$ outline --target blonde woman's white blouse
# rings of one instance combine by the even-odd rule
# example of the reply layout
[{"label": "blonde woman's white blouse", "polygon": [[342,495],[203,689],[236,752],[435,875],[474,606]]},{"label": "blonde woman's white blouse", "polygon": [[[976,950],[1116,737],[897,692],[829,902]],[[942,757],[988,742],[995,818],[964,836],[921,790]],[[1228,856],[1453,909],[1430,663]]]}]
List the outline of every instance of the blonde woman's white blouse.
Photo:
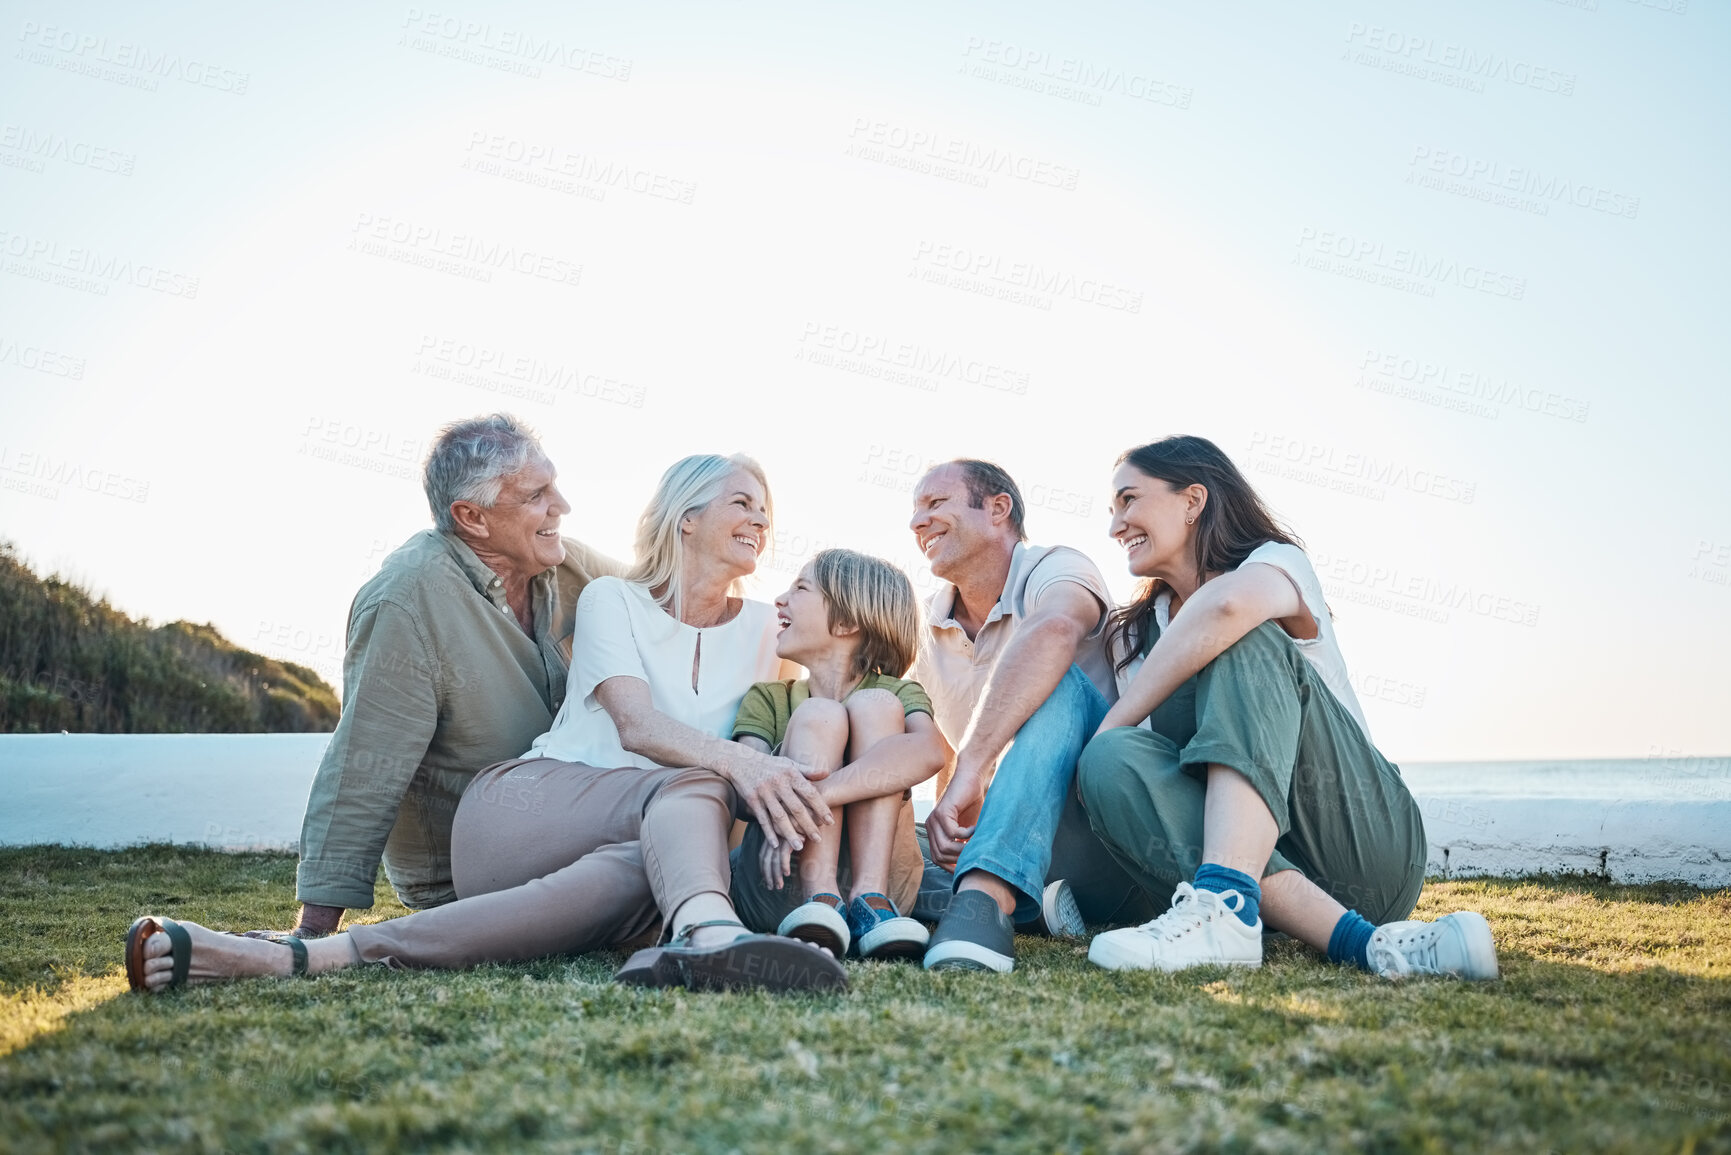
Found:
[{"label": "blonde woman's white blouse", "polygon": [[602,577],[590,583],[581,593],[575,612],[573,650],[566,697],[549,731],[538,738],[524,757],[542,757],[603,767],[630,766],[653,768],[657,763],[623,749],[615,724],[594,695],[597,686],[611,677],[629,676],[647,683],[654,707],[664,715],[703,732],[727,739],[744,693],[754,682],[774,680],[781,670],[774,646],[780,626],[773,605],[745,599],[738,615],[722,625],[701,629],[679,622],[659,606],[644,586],[615,577]]}]

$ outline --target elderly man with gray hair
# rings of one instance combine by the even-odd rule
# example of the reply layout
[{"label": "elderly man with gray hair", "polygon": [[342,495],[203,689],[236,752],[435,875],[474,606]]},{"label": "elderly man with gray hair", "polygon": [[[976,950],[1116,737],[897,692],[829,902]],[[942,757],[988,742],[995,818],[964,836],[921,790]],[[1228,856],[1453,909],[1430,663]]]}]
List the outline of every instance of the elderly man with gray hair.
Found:
[{"label": "elderly man with gray hair", "polygon": [[412,536],[357,593],[348,620],[342,716],[312,784],[301,836],[297,896],[302,905],[294,935],[316,937],[335,932],[345,909],[370,909],[380,860],[401,902],[414,910],[454,901],[450,851],[452,821],[459,799],[477,770],[519,755],[549,728],[564,699],[577,597],[593,577],[621,573],[623,566],[559,534],[560,519],[571,510],[555,484],[555,471],[532,431],[510,415],[496,414],[453,423],[442,430],[425,463],[424,483],[435,527]]}]

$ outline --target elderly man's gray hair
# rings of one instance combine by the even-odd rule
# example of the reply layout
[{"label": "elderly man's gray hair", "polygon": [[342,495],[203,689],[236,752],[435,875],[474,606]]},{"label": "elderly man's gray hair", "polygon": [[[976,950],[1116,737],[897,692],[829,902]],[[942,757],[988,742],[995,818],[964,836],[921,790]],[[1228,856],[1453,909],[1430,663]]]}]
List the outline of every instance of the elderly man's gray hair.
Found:
[{"label": "elderly man's gray hair", "polygon": [[423,482],[436,528],[444,532],[456,531],[449,507],[453,501],[464,501],[490,509],[497,501],[506,477],[546,457],[533,430],[511,414],[499,413],[454,422],[442,428],[428,455],[423,469]]}]

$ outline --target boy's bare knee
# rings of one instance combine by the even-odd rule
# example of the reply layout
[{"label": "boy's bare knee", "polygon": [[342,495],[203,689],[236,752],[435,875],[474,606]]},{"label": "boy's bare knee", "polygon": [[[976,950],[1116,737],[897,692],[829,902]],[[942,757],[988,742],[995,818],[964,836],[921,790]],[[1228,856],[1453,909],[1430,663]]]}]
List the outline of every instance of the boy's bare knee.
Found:
[{"label": "boy's bare knee", "polygon": [[848,719],[855,728],[868,727],[873,730],[880,731],[889,728],[901,729],[905,727],[905,716],[902,704],[895,694],[882,688],[870,688],[857,691],[848,697],[845,708]]},{"label": "boy's bare knee", "polygon": [[812,736],[822,736],[828,738],[845,737],[849,728],[849,712],[843,704],[834,700],[813,697],[800,704],[791,715],[788,728],[788,736],[797,731]]}]

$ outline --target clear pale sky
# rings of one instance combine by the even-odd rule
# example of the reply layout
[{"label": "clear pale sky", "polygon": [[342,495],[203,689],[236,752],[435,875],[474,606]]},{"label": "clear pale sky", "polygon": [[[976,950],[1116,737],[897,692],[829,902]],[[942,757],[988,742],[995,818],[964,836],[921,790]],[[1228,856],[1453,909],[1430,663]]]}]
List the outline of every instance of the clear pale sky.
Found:
[{"label": "clear pale sky", "polygon": [[573,506],[566,531],[621,555],[656,476],[683,453],[749,451],[765,464],[776,492],[779,548],[759,584],[771,596],[813,548],[840,543],[900,560],[930,589],[906,526],[910,486],[925,463],[965,454],[1002,461],[1029,494],[1033,538],[1085,548],[1121,595],[1131,586],[1105,527],[1111,461],[1127,446],[1179,431],[1212,437],[1240,463],[1317,559],[1375,738],[1397,761],[1731,753],[1731,462],[1726,341],[1731,9],[1705,0],[1227,3],[1048,5],[225,5],[6,5],[0,80],[0,531],[36,566],[82,579],[133,615],[212,622],[237,642],[338,676],[348,602],[383,554],[428,522],[417,459],[442,421],[507,407],[541,429]]}]

